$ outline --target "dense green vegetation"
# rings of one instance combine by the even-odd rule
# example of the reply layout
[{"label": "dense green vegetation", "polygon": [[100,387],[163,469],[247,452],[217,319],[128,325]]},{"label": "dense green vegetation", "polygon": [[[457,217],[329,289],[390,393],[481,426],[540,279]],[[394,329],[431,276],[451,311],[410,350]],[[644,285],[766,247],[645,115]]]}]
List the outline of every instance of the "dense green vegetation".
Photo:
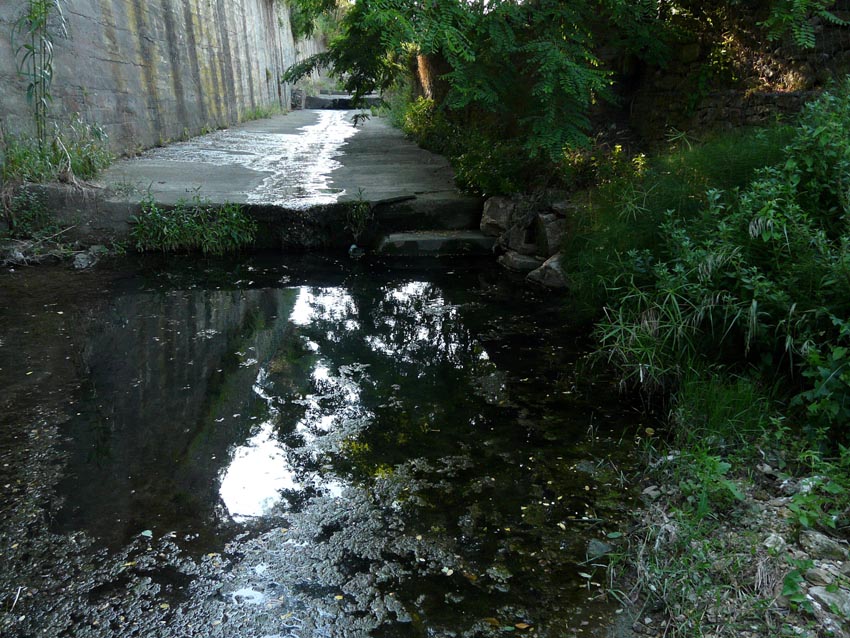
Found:
[{"label": "dense green vegetation", "polygon": [[[616,66],[629,59],[664,66],[678,43],[691,41],[741,7],[737,0],[719,0],[712,2],[668,1],[586,0],[566,3],[555,0],[452,0],[439,2],[407,0],[359,0],[353,3],[330,0],[297,0],[292,3],[294,24],[299,32],[308,34],[314,21],[334,16],[337,22],[328,50],[288,69],[283,81],[295,81],[317,67],[325,67],[339,77],[345,89],[359,96],[376,91],[393,98],[397,119],[407,122],[406,130],[423,144],[446,155],[454,162],[462,187],[490,194],[521,190],[529,186],[564,182],[570,151],[586,145],[591,128],[588,114],[599,102],[616,102]],[[790,31],[800,45],[812,45],[813,31],[808,19],[814,15],[839,24],[826,0],[768,0],[747,4],[747,9],[761,16],[765,37],[778,38]],[[718,32],[713,65],[724,66],[723,33]],[[598,54],[600,41],[609,49],[604,59]]]},{"label": "dense green vegetation", "polygon": [[235,204],[213,205],[196,195],[190,200],[184,200],[169,208],[162,207],[150,199],[142,200],[140,213],[133,218],[131,237],[137,250],[169,252],[188,251],[200,251],[205,254],[218,255],[237,251],[253,243],[257,232],[256,222],[245,214],[241,206]]},{"label": "dense green vegetation", "polygon": [[[570,260],[577,260],[612,241],[619,242],[606,253],[616,255],[616,267],[598,267],[607,309],[598,331],[602,347],[627,378],[648,387],[674,389],[695,371],[705,374],[747,375],[762,381],[785,405],[778,406],[815,442],[827,439],[847,444],[844,428],[850,414],[850,361],[847,357],[850,329],[847,324],[850,278],[848,186],[850,182],[850,92],[845,84],[808,105],[779,156],[762,149],[758,156],[773,164],[737,174],[748,177],[745,184],[731,184],[720,175],[687,180],[703,197],[683,205],[671,205],[663,198],[676,193],[656,179],[649,182],[656,191],[641,200],[638,214],[658,224],[655,234],[644,232],[623,239],[620,227],[597,222],[585,247],[577,247]],[[619,181],[617,203],[631,208],[634,194],[647,191],[647,176],[641,175]],[[700,155],[718,150],[718,141],[700,148],[666,157],[659,165],[683,160],[693,171],[703,164]],[[724,166],[753,165],[752,145],[725,146]],[[759,133],[757,139],[774,146],[789,135],[785,130]],[[614,209],[595,207],[601,218],[621,220]]]},{"label": "dense green vegetation", "polygon": [[[778,477],[801,481],[805,488],[792,493],[788,506],[791,529],[845,530],[850,522],[850,444],[846,427],[850,413],[850,307],[850,199],[850,81],[807,105],[797,125],[718,136],[694,145],[680,141],[673,150],[631,165],[589,192],[580,231],[568,249],[567,262],[579,281],[575,294],[588,308],[605,309],[596,327],[601,359],[619,369],[622,380],[663,398],[669,413],[667,437],[647,437],[653,480],[666,486],[667,518],[677,533],[664,555],[649,555],[637,546],[628,559],[637,564],[638,583],[670,613],[675,635],[701,635],[700,612],[735,591],[738,610],[751,624],[771,605],[770,592],[747,591],[743,583],[758,580],[747,560],[764,541],[764,531],[742,525],[749,507],[742,502],[759,481],[753,468],[762,464]],[[777,562],[785,575],[783,591],[794,609],[813,622],[799,585],[806,565]],[[663,530],[643,528],[644,541],[662,542]],[[724,550],[719,538],[731,533],[739,547]],[[722,569],[715,561],[726,552]]]}]

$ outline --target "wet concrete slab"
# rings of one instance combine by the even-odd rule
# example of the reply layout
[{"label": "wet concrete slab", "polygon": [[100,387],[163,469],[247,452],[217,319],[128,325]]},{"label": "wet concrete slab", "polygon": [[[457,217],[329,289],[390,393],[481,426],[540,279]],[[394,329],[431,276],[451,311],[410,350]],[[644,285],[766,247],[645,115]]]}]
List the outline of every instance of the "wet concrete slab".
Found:
[{"label": "wet concrete slab", "polygon": [[212,203],[235,203],[300,210],[347,201],[362,200],[377,204],[393,200],[435,200],[443,204],[448,201],[467,207],[479,201],[458,192],[454,185],[452,170],[445,158],[419,148],[385,120],[373,117],[355,127],[351,121],[358,111],[302,110],[242,125],[148,151],[135,158],[118,161],[99,179],[114,201],[137,201],[142,194],[166,205],[198,195]]},{"label": "wet concrete slab", "polygon": [[495,239],[475,230],[462,230],[460,231],[419,231],[399,233],[393,233],[385,237],[376,248],[377,254],[402,256],[419,255],[491,255]]},{"label": "wet concrete slab", "polygon": [[[48,206],[68,228],[65,238],[86,245],[131,241],[132,222],[146,200],[166,209],[185,202],[209,205],[238,204],[262,226],[256,247],[289,250],[347,249],[353,243],[372,249],[389,233],[417,230],[470,230],[479,228],[483,199],[459,192],[454,183],[453,171],[445,158],[418,147],[384,119],[373,117],[355,127],[352,120],[358,111],[315,110],[295,111],[146,151],[137,157],[119,160],[100,176],[92,188],[56,183],[42,187]],[[369,203],[366,229],[353,233],[352,204]]]}]

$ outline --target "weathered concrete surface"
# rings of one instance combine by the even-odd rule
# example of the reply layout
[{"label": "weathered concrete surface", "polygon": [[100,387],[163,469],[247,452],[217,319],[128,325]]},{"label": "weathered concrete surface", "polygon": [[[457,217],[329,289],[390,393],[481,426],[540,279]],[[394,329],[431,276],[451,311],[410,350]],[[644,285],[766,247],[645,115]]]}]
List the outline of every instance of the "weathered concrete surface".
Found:
[{"label": "weathered concrete surface", "polygon": [[454,231],[420,231],[397,233],[391,234],[382,239],[376,250],[378,254],[405,256],[479,255],[491,255],[495,239],[475,230],[456,230]]},{"label": "weathered concrete surface", "polygon": [[[319,50],[316,41],[294,41],[290,25],[288,3],[265,0],[152,0],[66,0],[61,3],[67,27],[66,37],[61,36],[56,19],[50,20],[54,51],[51,111],[60,125],[74,112],[105,128],[114,152],[123,153],[200,133],[204,129],[233,125],[254,108],[272,105],[289,108],[290,88],[277,80],[288,66]],[[26,2],[1,2],[0,9],[0,112],[7,132],[22,133],[31,129],[32,112],[26,98],[27,81],[16,72],[20,39],[11,37],[13,26],[26,9]]]},{"label": "weathered concrete surface", "polygon": [[374,244],[379,236],[390,232],[418,229],[473,229],[480,223],[481,199],[459,193],[454,185],[452,170],[446,159],[417,147],[384,120],[373,118],[355,128],[351,122],[354,111],[306,110],[244,124],[233,128],[153,150],[132,159],[119,161],[101,176],[97,194],[78,204],[79,193],[64,191],[53,194],[54,208],[64,210],[66,218],[83,230],[104,224],[118,235],[129,232],[128,220],[144,197],[166,206],[197,197],[212,204],[237,203],[246,205],[249,212],[268,229],[262,236],[266,245],[306,248],[349,245],[353,240],[348,217],[352,202],[369,202],[371,222],[361,241],[366,245]]}]

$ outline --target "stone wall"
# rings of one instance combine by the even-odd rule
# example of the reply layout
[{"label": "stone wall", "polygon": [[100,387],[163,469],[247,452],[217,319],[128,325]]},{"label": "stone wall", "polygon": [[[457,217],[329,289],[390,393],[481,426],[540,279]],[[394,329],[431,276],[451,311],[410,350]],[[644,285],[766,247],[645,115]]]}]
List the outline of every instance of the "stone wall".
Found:
[{"label": "stone wall", "polygon": [[[273,105],[285,108],[290,104],[289,88],[277,82],[285,67],[317,50],[316,42],[293,42],[288,8],[282,0],[61,0],[67,26],[67,37],[54,37],[55,49],[52,114],[59,123],[75,112],[105,128],[114,152],[126,153],[236,123],[251,109]],[[26,100],[26,81],[16,73],[15,43],[11,39],[12,26],[25,9],[25,0],[14,0],[0,3],[0,116],[5,130],[18,134],[31,128],[31,109]]]},{"label": "stone wall", "polygon": [[[662,140],[673,129],[689,132],[767,124],[780,117],[789,119],[833,81],[841,81],[850,71],[850,28],[814,19],[816,46],[812,49],[803,49],[795,45],[790,36],[775,42],[769,41],[759,23],[767,16],[744,2],[738,13],[728,15],[715,25],[715,31],[692,35],[694,39],[682,41],[673,47],[672,57],[664,67],[643,69],[639,77],[633,80],[636,89],[629,99],[631,126],[646,141]],[[850,0],[839,0],[834,12],[845,20],[850,19]]]}]

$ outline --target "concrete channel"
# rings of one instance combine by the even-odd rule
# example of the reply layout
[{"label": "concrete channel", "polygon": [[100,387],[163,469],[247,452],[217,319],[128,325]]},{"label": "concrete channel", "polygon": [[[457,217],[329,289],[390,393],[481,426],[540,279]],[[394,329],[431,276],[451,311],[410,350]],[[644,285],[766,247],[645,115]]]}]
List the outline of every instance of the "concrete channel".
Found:
[{"label": "concrete channel", "polygon": [[[454,185],[452,170],[445,158],[417,147],[384,119],[373,116],[355,127],[352,121],[357,111],[308,109],[255,121],[147,151],[137,157],[119,160],[101,176],[94,190],[52,187],[52,206],[74,225],[76,234],[100,241],[128,235],[132,216],[137,213],[143,198],[167,207],[196,197],[211,205],[239,203],[263,225],[262,245],[287,249],[319,249],[348,248],[353,242],[372,250],[382,246],[396,254],[424,254],[489,253],[493,240],[478,235],[482,199],[460,193]],[[368,217],[364,231],[355,238],[350,217],[355,206]],[[412,241],[409,232],[418,232]]]}]

